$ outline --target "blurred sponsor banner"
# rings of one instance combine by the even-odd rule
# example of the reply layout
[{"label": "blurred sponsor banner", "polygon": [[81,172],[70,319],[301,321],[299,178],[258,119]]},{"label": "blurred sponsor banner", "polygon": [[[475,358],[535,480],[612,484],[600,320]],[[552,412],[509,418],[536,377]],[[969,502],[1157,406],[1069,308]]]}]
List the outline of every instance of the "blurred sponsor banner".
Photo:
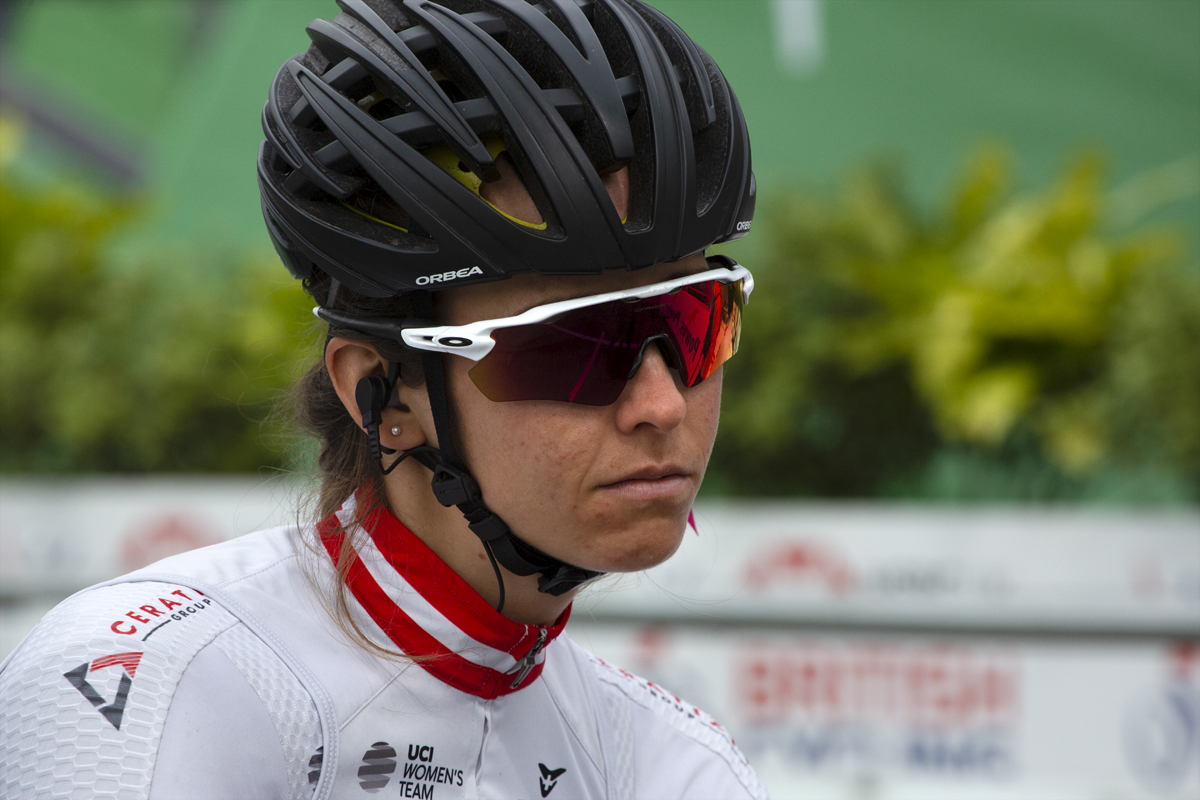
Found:
[{"label": "blurred sponsor banner", "polygon": [[[749,501],[701,504],[677,554],[663,565],[641,574],[604,579],[579,606],[597,618],[699,622],[710,619],[818,625],[908,627],[974,631],[1129,632],[1200,636],[1200,513],[1103,511],[1006,507],[962,507]],[[211,478],[130,478],[63,481],[0,480],[0,596],[64,595],[170,555],[297,518],[299,489],[293,482]]]},{"label": "blurred sponsor banner", "polygon": [[[571,634],[600,656],[656,682],[662,702],[697,704],[730,729],[776,798],[1074,799],[1200,798],[1200,512],[1156,512],[749,501],[699,504],[676,557],[644,574],[603,578],[576,602]],[[6,654],[60,597],[165,556],[297,518],[300,492],[295,482],[236,479],[103,479],[64,481],[0,480],[0,655]]]},{"label": "blurred sponsor banner", "polygon": [[729,728],[774,797],[840,800],[1015,800],[1107,800],[1111,798],[1200,798],[1200,516],[1194,510],[1168,513],[1015,507],[957,507],[759,501],[701,504],[676,556],[648,573],[605,579],[575,606],[571,634],[600,656],[658,683],[664,702],[694,703]]},{"label": "blurred sponsor banner", "polygon": [[776,799],[920,798],[924,800],[979,798],[1093,799],[1120,798],[1197,798],[1200,794],[1200,651],[1195,642],[994,640],[963,636],[830,635],[747,628],[708,629],[573,621],[571,635],[598,655],[654,682],[661,702],[701,707],[729,730]]},{"label": "blurred sponsor banner", "polygon": [[147,565],[165,557],[296,519],[298,491],[293,482],[200,477],[192,478],[105,478],[74,480],[0,480],[0,600],[42,595],[64,597],[82,588]]},{"label": "blurred sponsor banner", "polygon": [[754,501],[697,505],[695,533],[688,531],[678,553],[663,565],[644,574],[617,578],[607,589],[598,587],[590,601],[598,618],[688,620],[716,619],[835,626],[874,626],[976,631],[1103,633],[1132,632],[1200,636],[1200,514],[1195,512],[1115,511],[1017,507],[966,507]]}]

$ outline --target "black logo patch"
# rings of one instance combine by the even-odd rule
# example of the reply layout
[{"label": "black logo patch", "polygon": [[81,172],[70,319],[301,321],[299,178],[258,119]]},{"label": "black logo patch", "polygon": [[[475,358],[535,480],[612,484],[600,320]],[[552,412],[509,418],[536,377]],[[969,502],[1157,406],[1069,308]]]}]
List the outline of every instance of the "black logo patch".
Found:
[{"label": "black logo patch", "polygon": [[323,746],[319,746],[308,762],[309,771],[307,775],[309,784],[315,786],[319,779],[323,762]]},{"label": "black logo patch", "polygon": [[[65,673],[64,676],[116,729],[120,729],[132,681],[143,654],[139,652],[127,652],[102,657],[90,662],[86,662]],[[87,679],[88,673],[119,665],[123,670],[115,697],[111,703],[106,701]]]},{"label": "black logo patch", "polygon": [[566,768],[552,769],[548,768],[545,764],[539,763],[541,775],[539,782],[542,798],[547,797],[556,786],[557,779],[566,772]]},{"label": "black logo patch", "polygon": [[391,775],[397,769],[396,750],[386,742],[375,742],[370,749],[364,754],[363,763],[358,770],[358,776],[361,788],[369,792],[377,792],[388,784]]}]

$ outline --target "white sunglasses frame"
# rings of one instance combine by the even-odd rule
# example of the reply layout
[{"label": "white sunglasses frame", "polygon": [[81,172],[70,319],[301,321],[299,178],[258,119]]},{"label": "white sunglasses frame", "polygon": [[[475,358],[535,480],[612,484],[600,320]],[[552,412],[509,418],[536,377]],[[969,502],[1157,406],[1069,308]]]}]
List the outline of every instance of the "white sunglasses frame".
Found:
[{"label": "white sunglasses frame", "polygon": [[748,269],[732,261],[732,266],[717,268],[667,281],[634,288],[559,301],[534,307],[516,316],[480,321],[458,326],[443,326],[405,329],[401,334],[405,345],[415,349],[456,355],[478,362],[490,353],[496,343],[491,335],[496,329],[541,323],[566,312],[618,300],[638,300],[670,293],[686,286],[711,280],[729,284],[742,279],[742,305],[748,304],[754,285],[753,277]]}]

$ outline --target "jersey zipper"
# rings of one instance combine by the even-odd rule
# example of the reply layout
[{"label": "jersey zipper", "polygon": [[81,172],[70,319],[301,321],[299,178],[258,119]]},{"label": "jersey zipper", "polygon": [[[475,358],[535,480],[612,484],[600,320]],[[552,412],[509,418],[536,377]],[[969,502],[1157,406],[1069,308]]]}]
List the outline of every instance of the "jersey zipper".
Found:
[{"label": "jersey zipper", "polygon": [[534,666],[536,657],[545,644],[547,636],[547,629],[539,627],[538,639],[533,646],[522,659],[519,663],[515,679],[510,686],[510,689],[516,689],[527,676]]}]

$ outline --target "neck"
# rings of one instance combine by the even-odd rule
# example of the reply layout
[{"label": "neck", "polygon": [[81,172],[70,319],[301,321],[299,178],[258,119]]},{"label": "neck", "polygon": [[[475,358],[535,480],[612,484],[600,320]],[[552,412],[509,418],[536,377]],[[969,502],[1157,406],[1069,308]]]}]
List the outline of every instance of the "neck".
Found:
[{"label": "neck", "polygon": [[[496,576],[483,544],[469,528],[466,520],[456,507],[445,508],[438,503],[430,488],[430,472],[412,459],[407,459],[385,479],[386,498],[392,513],[493,607],[499,603],[500,591]],[[515,622],[536,625],[552,625],[574,598],[578,590],[571,590],[558,597],[538,592],[538,575],[518,576],[499,565],[500,576],[504,582],[505,598],[502,614]]]}]

